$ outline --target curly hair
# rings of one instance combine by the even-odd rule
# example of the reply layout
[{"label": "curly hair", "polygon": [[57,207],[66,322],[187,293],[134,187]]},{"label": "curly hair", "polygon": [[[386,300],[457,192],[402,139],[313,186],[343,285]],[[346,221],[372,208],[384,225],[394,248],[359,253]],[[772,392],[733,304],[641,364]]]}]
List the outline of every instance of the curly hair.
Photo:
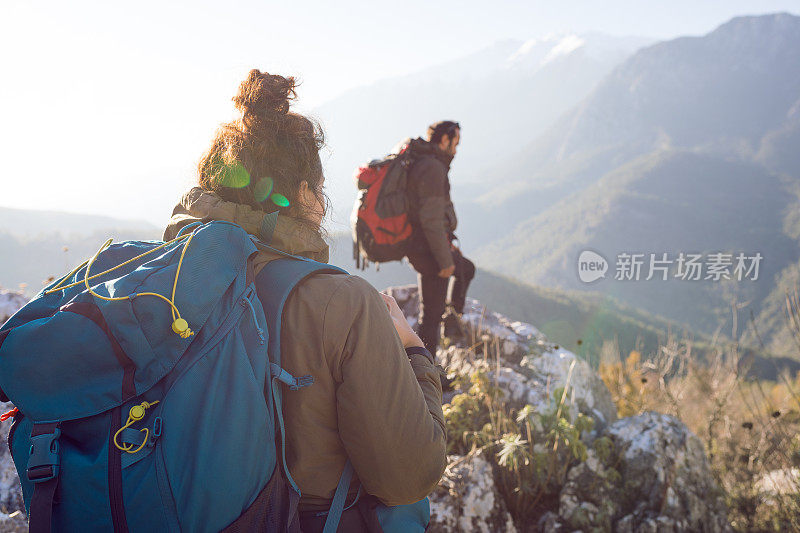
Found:
[{"label": "curly hair", "polygon": [[290,102],[296,98],[296,81],[294,77],[285,77],[252,69],[242,84],[233,100],[242,117],[219,127],[212,144],[198,165],[199,183],[204,190],[215,192],[224,199],[270,212],[278,210],[283,214],[308,222],[313,218],[297,199],[301,183],[305,180],[322,207],[324,215],[329,203],[322,189],[324,179],[319,152],[324,145],[324,135],[319,124],[304,116],[290,111]]}]

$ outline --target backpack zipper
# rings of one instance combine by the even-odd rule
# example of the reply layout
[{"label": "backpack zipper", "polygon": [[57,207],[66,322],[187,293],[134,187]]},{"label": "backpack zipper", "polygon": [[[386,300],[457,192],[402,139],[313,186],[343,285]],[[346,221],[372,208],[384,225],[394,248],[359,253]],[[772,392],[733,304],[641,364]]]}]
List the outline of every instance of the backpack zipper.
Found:
[{"label": "backpack zipper", "polygon": [[157,442],[155,446],[155,461],[156,475],[164,513],[168,523],[170,531],[180,531],[180,525],[178,517],[174,498],[168,478],[161,442]]}]

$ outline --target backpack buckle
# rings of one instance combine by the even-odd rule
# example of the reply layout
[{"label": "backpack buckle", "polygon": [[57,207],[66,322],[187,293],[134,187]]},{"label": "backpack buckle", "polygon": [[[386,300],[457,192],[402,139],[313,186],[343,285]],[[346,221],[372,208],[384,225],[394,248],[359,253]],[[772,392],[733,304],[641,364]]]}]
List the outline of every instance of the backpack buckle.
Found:
[{"label": "backpack buckle", "polygon": [[297,377],[292,376],[290,373],[275,363],[270,363],[270,367],[272,378],[277,380],[289,386],[290,390],[295,391],[313,384],[315,379],[310,375],[305,375]]},{"label": "backpack buckle", "polygon": [[51,480],[58,476],[60,467],[59,440],[61,430],[56,426],[49,431],[51,432],[31,436],[30,455],[27,467],[27,475],[30,482],[39,483]]},{"label": "backpack buckle", "polygon": [[157,439],[162,435],[163,422],[161,417],[156,417],[154,420],[153,429],[146,444],[149,449],[155,446]]}]

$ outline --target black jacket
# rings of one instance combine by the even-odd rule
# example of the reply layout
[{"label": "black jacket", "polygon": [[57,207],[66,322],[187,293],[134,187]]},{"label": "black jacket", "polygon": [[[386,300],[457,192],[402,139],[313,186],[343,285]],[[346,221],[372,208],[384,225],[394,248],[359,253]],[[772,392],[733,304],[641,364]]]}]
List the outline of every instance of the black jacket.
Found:
[{"label": "black jacket", "polygon": [[457,227],[457,220],[450,194],[450,184],[448,174],[452,157],[442,152],[436,147],[421,139],[414,139],[412,146],[415,160],[409,170],[408,179],[408,187],[410,204],[410,213],[415,232],[412,245],[412,254],[431,254],[441,270],[453,265],[450,246],[451,236]]}]

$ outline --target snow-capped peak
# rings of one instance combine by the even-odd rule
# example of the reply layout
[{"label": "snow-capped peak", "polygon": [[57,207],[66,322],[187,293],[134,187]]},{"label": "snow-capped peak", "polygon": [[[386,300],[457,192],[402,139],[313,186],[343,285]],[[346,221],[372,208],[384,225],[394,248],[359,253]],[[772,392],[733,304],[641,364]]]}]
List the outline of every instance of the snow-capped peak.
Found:
[{"label": "snow-capped peak", "polygon": [[537,69],[560,57],[568,55],[585,44],[585,39],[575,34],[550,34],[543,37],[531,39],[525,42],[505,60],[506,68],[530,68]]},{"label": "snow-capped peak", "polygon": [[556,45],[552,47],[550,51],[545,58],[541,61],[540,65],[544,65],[560,56],[566,56],[584,45],[587,42],[582,38],[576,35],[569,35],[560,40]]}]

